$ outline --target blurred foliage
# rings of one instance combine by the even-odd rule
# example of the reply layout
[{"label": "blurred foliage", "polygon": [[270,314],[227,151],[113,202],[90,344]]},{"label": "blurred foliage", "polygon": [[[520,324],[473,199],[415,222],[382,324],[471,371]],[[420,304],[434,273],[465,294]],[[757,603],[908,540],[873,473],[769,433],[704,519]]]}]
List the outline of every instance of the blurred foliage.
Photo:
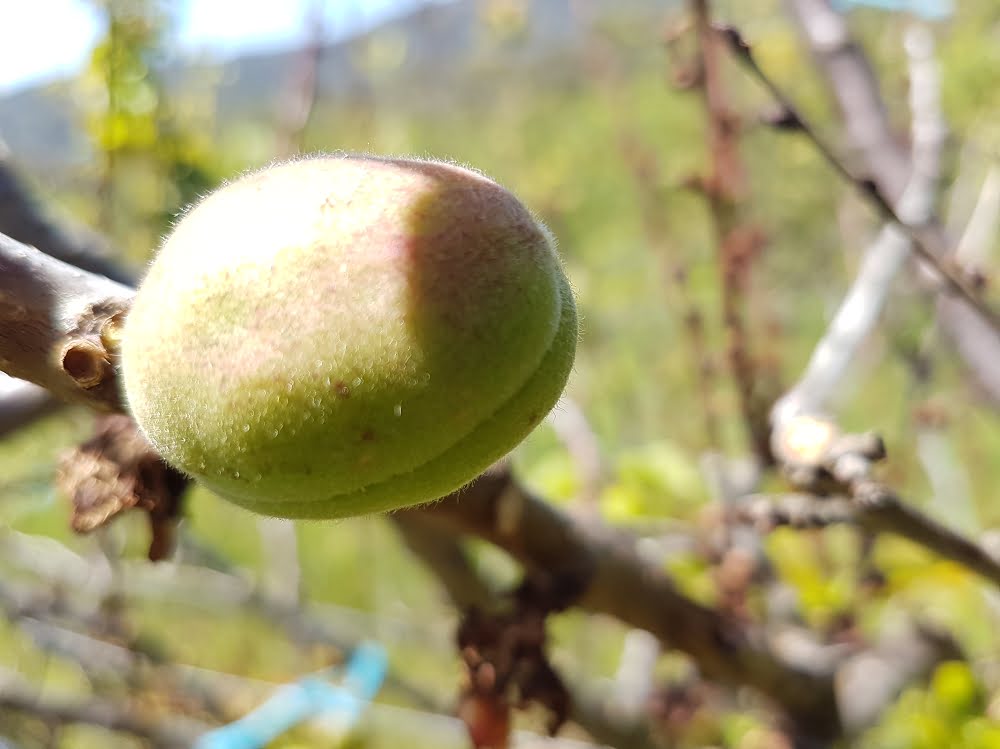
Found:
[{"label": "blurred foliage", "polygon": [[926,688],[911,688],[904,693],[881,725],[869,732],[861,746],[882,749],[931,749],[945,746],[963,749],[989,749],[1000,745],[1000,723],[985,716],[986,696],[977,677],[968,664],[961,662],[947,662],[939,666]]},{"label": "blurred foliage", "polygon": [[[673,87],[659,27],[623,16],[604,18],[572,56],[544,64],[564,73],[551,87],[506,71],[502,53],[473,59],[445,105],[424,106],[420,90],[402,96],[391,82],[405,67],[406,41],[396,30],[378,31],[350,49],[372,82],[364,95],[318,99],[304,135],[307,151],[365,151],[427,155],[474,165],[516,192],[553,228],[581,306],[583,330],[579,360],[568,391],[589,417],[607,465],[598,497],[604,520],[656,538],[667,532],[708,533],[713,498],[700,458],[707,450],[734,457],[746,452],[745,436],[726,366],[713,232],[702,199],[685,186],[704,167],[703,116],[698,95]],[[134,265],[146,261],[175,213],[225,176],[264,164],[273,156],[275,117],[229,119],[215,104],[210,87],[224,76],[205,67],[186,89],[166,86],[164,62],[174,11],[166,1],[112,0],[101,4],[108,30],[77,79],[79,115],[100,158],[53,196],[107,233]],[[873,639],[902,611],[948,627],[970,660],[943,664],[926,685],[912,687],[858,745],[871,748],[1000,747],[997,599],[974,575],[896,539],[880,539],[871,552],[849,527],[807,532],[779,531],[766,538],[765,550],[777,574],[796,590],[805,620],[821,632],[853,627]],[[754,124],[771,102],[733,66],[727,66],[727,86],[746,127],[743,152],[750,176],[749,209],[770,240],[753,273],[750,318],[753,349],[791,383],[841,297],[874,230],[871,212],[829,172],[805,140]],[[932,429],[949,442],[969,487],[979,533],[1000,524],[995,488],[1000,479],[1000,430],[935,334],[932,318],[921,297],[904,287],[894,297],[884,327],[863,352],[841,393],[840,414],[846,428],[878,428],[890,448],[889,478],[914,502],[942,515],[950,498],[924,503],[931,490],[915,446],[921,430]],[[456,618],[431,577],[413,563],[385,523],[372,519],[298,525],[303,592],[347,632],[385,640],[397,669],[447,702],[459,670],[450,640]],[[326,664],[331,653],[293,648],[281,632],[250,613],[140,598],[128,601],[128,626],[179,661],[258,679],[285,681]],[[977,185],[986,165],[1000,156],[1000,6],[993,0],[961,2],[958,16],[939,28],[945,114],[954,131],[946,184]],[[3,523],[10,528],[57,539],[90,558],[97,554],[94,539],[72,537],[50,478],[56,455],[86,434],[89,416],[71,411],[48,419],[7,440],[0,454]],[[842,138],[834,112],[777,0],[717,2],[721,15],[745,29],[764,65],[833,140]],[[253,580],[266,562],[255,518],[197,489],[191,497],[184,532]],[[554,659],[570,678],[611,683],[625,633],[619,625],[570,613],[553,621]],[[900,39],[908,19],[865,9],[851,18],[879,70],[894,122],[906,127],[906,79]],[[724,710],[703,712],[677,733],[678,746],[774,747],[759,705],[743,698]],[[583,485],[579,469],[552,431],[544,427],[516,453],[517,466],[528,482],[553,501],[572,506]],[[43,653],[10,624],[0,629],[0,659],[50,689],[91,690],[76,666]],[[707,603],[718,601],[716,569],[695,542],[663,562],[686,592]],[[483,24],[496,51],[524,40],[530,2],[482,2]],[[72,728],[47,745],[77,749],[137,745],[96,729]],[[356,746],[418,746],[415,737],[384,721],[372,724]],[[476,564],[499,579],[512,579],[515,570],[496,550],[475,545]],[[709,361],[694,361],[685,314],[701,313]],[[114,529],[130,559],[143,556],[144,529],[139,523]],[[43,725],[0,717],[0,735],[46,736]],[[914,412],[929,401],[939,405],[944,417],[929,427]],[[910,352],[925,356],[933,374],[929,383],[915,376]],[[280,746],[320,745],[308,731],[291,734]],[[881,586],[868,586],[859,571],[873,567],[885,577]],[[721,428],[715,445],[705,427],[707,408]],[[407,697],[388,688],[379,701],[406,706]],[[664,677],[682,682],[686,671],[679,657]],[[278,91],[260,91],[261,101],[278,102]],[[29,571],[6,569],[2,574],[30,579]],[[233,715],[249,708],[234,696]],[[763,616],[760,604],[751,601],[750,616]]]},{"label": "blurred foliage", "polygon": [[106,16],[107,26],[104,38],[94,47],[88,64],[77,81],[81,117],[97,153],[104,159],[95,164],[97,186],[93,220],[103,230],[116,238],[130,260],[148,253],[181,208],[218,183],[221,176],[212,165],[210,138],[195,123],[179,119],[162,82],[164,46],[177,5],[158,0],[91,0]]}]

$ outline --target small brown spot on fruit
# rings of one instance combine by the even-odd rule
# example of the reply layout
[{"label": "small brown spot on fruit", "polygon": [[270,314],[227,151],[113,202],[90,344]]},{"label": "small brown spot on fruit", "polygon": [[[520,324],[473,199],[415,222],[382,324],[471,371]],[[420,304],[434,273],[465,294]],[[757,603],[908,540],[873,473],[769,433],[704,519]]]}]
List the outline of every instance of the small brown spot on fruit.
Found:
[{"label": "small brown spot on fruit", "polygon": [[[189,211],[163,245],[130,308],[122,345],[121,370],[129,406],[144,430],[178,468],[203,479],[231,501],[283,517],[342,517],[418,504],[450,492],[482,472],[494,456],[510,451],[558,399],[571,367],[577,334],[575,307],[551,241],[517,197],[473,171],[443,163],[364,157],[320,157],[294,160],[227,184]],[[126,304],[122,299],[86,318],[89,325],[71,338],[98,341],[93,329]],[[114,395],[116,357],[107,349],[111,370],[93,395]],[[214,248],[210,272],[199,265],[206,247]],[[69,339],[52,349],[53,367]],[[238,484],[231,479],[237,465],[244,477]],[[269,479],[252,479],[258,467]]]}]

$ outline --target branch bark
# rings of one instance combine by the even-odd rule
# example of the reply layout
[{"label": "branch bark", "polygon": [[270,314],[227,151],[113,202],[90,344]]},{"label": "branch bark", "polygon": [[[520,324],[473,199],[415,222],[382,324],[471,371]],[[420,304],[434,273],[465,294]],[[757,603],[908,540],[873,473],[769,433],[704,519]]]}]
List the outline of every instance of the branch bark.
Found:
[{"label": "branch bark", "polygon": [[504,549],[529,570],[588,581],[578,605],[589,611],[608,614],[629,625],[652,632],[667,647],[679,649],[689,655],[707,678],[732,686],[749,684],[770,697],[801,725],[817,736],[834,736],[840,732],[832,674],[813,672],[808,665],[788,662],[771,648],[764,633],[740,624],[682,595],[660,569],[644,563],[632,547],[606,530],[582,527],[514,482],[506,469],[485,475],[465,489],[431,505],[413,510],[437,521],[453,531],[478,536]]},{"label": "branch bark", "polygon": [[112,362],[114,355],[108,344],[115,339],[118,316],[126,310],[133,293],[132,289],[104,277],[83,271],[0,233],[0,371],[44,387],[64,400],[83,403],[99,410],[117,410],[122,407]]},{"label": "branch bark", "polygon": [[[407,546],[441,583],[453,605],[460,610],[472,608],[488,610],[498,603],[498,592],[476,572],[456,535],[419,511],[408,511],[393,514],[392,519]],[[631,749],[656,749],[657,745],[652,738],[648,722],[638,718],[626,719],[614,712],[606,702],[574,686],[566,685],[571,693],[570,718],[598,741],[611,746],[627,746]]]},{"label": "branch bark", "polygon": [[[25,244],[33,246],[50,256],[83,270],[100,275],[124,285],[134,285],[136,275],[114,260],[108,243],[97,233],[55,218],[45,209],[13,165],[8,153],[0,143],[0,231]],[[11,380],[0,387],[0,437],[58,409],[62,404],[51,396],[48,391],[28,383]]]}]

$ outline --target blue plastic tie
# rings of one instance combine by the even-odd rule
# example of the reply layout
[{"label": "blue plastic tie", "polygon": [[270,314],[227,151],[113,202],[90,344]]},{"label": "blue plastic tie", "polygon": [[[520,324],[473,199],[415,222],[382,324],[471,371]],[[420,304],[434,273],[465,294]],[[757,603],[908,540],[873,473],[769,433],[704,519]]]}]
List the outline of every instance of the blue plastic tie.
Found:
[{"label": "blue plastic tie", "polygon": [[293,684],[281,687],[257,708],[239,720],[203,735],[195,745],[195,749],[260,749],[291,728],[304,720],[319,718],[343,735],[353,728],[382,685],[387,671],[387,659],[384,649],[376,643],[365,642],[355,649],[343,669],[343,678],[338,686],[328,680],[338,673],[336,668],[303,677]]}]

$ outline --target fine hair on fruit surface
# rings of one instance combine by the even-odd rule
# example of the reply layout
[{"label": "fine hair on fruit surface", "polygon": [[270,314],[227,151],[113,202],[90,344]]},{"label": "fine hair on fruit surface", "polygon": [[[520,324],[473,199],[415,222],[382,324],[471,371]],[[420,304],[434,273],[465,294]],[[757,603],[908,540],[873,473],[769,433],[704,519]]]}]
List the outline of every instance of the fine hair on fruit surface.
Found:
[{"label": "fine hair on fruit surface", "polygon": [[574,299],[549,233],[511,193],[479,173],[447,163],[336,154],[277,164],[227,183],[187,211],[164,242],[138,292],[122,335],[122,367],[128,406],[147,437],[167,461],[234,503],[264,514],[295,518],[335,518],[388,510],[436,499],[468,482],[517,445],[545,416],[561,394],[572,366],[578,334]]}]

